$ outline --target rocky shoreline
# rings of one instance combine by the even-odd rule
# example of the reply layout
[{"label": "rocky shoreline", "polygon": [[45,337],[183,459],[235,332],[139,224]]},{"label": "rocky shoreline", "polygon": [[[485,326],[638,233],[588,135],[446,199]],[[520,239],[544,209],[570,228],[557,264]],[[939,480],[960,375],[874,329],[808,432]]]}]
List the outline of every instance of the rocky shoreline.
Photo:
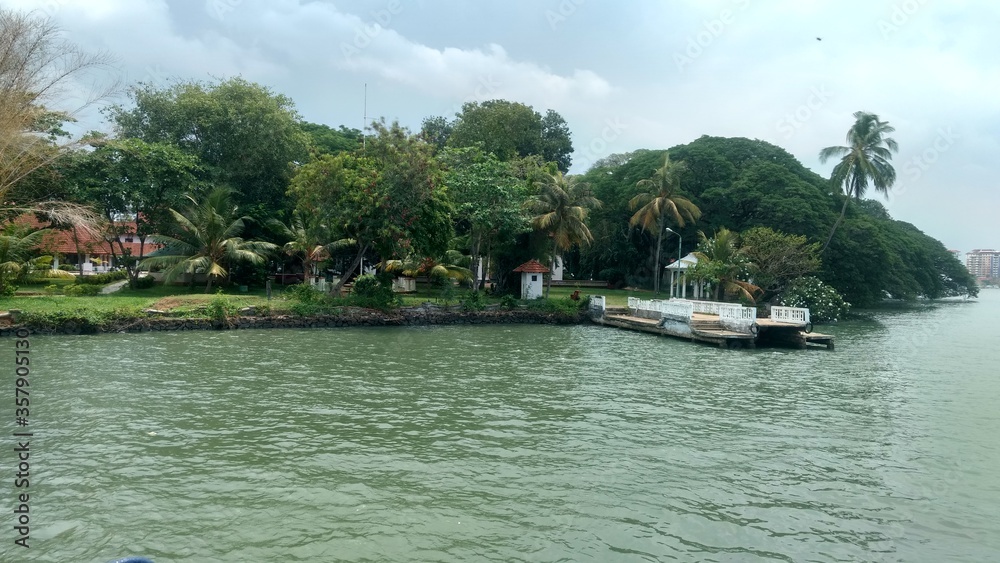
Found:
[{"label": "rocky shoreline", "polygon": [[346,308],[337,314],[306,316],[280,315],[266,316],[240,315],[223,320],[206,318],[151,316],[119,319],[96,325],[82,319],[70,319],[57,324],[34,325],[30,323],[16,323],[0,328],[0,337],[10,336],[19,330],[27,329],[31,334],[50,335],[67,335],[113,333],[132,333],[160,331],[267,329],[294,328],[343,328],[350,327],[497,324],[578,324],[590,321],[584,310],[574,314],[557,313],[527,309],[468,311],[437,308],[415,307],[385,311],[357,308]]}]

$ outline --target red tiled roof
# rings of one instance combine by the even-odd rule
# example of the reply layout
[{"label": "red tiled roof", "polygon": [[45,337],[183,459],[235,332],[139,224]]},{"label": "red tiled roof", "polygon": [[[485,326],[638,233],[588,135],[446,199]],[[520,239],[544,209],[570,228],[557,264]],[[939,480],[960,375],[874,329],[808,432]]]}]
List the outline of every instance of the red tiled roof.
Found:
[{"label": "red tiled roof", "polygon": [[549,273],[550,270],[534,259],[533,259],[519,266],[513,270],[514,272],[533,273]]},{"label": "red tiled roof", "polygon": [[[111,255],[110,243],[105,240],[101,231],[89,232],[84,229],[64,230],[53,229],[50,233],[45,236],[40,247],[45,252],[57,253],[65,255],[74,255],[79,252],[95,255]],[[48,228],[32,215],[24,215],[14,220],[38,229]],[[130,251],[132,256],[139,257],[140,247],[138,239],[134,238],[134,242],[121,242],[122,246]],[[144,256],[160,247],[147,240],[142,249]],[[126,231],[135,232],[135,222],[120,224]],[[121,255],[121,247],[115,242],[114,247],[114,254]]]}]

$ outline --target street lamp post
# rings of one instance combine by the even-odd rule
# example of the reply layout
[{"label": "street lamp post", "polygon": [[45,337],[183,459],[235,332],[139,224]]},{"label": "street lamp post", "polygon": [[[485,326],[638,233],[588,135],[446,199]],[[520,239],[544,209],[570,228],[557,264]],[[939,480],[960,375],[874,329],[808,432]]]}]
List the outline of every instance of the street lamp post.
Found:
[{"label": "street lamp post", "polygon": [[[678,236],[678,249],[677,268],[678,282],[679,280],[681,264],[681,248],[682,238],[680,234],[673,230],[668,227],[664,227],[666,231]],[[675,287],[672,283],[671,292],[671,297],[679,296],[680,291],[676,291]]]}]

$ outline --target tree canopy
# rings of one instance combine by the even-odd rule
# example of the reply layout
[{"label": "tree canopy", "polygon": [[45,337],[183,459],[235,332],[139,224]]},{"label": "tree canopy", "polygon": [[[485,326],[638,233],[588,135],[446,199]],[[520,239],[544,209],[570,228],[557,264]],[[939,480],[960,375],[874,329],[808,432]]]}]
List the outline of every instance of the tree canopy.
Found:
[{"label": "tree canopy", "polygon": [[151,143],[168,143],[198,157],[207,170],[213,183],[227,185],[234,189],[236,200],[245,211],[255,216],[265,216],[270,212],[291,207],[286,191],[296,163],[306,162],[311,140],[329,138],[329,131],[302,125],[291,99],[242,78],[232,78],[215,82],[179,82],[166,87],[140,84],[131,89],[132,106],[115,105],[107,110],[119,137],[139,139]]},{"label": "tree canopy", "polygon": [[480,146],[484,152],[492,154],[502,161],[539,154],[546,162],[554,162],[563,173],[569,170],[573,148],[568,127],[564,119],[555,111],[548,109],[544,117],[529,106],[524,104],[505,100],[490,100],[483,102],[471,102],[464,104],[450,130],[438,120],[426,121],[424,125],[425,133],[432,141],[447,132],[447,145],[455,147]]}]

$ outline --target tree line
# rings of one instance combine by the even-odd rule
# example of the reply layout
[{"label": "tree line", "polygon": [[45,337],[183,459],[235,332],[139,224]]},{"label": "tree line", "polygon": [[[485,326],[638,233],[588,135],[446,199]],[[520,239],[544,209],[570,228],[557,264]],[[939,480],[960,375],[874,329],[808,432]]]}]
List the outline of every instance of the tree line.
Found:
[{"label": "tree line", "polygon": [[809,278],[862,307],[886,298],[937,297],[977,291],[969,272],[939,243],[909,224],[893,220],[879,202],[864,198],[869,185],[884,195],[894,182],[892,128],[873,114],[859,111],[843,145],[821,149],[821,159],[840,158],[830,179],[814,174],[781,148],[756,139],[704,137],[666,150],[644,150],[608,156],[582,174],[568,176],[573,148],[568,126],[559,113],[505,100],[466,103],[454,117],[428,116],[418,132],[379,119],[363,130],[305,122],[290,98],[242,78],[133,85],[127,103],[108,106],[104,113],[113,131],[66,142],[61,126],[70,116],[47,108],[40,98],[24,98],[39,85],[17,74],[39,38],[55,42],[57,32],[15,12],[3,11],[0,23],[24,35],[25,43],[11,42],[0,61],[0,84],[14,84],[0,93],[0,124],[9,138],[0,148],[7,243],[23,250],[3,263],[11,270],[33,258],[12,218],[19,214],[69,206],[80,214],[40,214],[55,229],[96,220],[113,249],[123,233],[159,245],[155,251],[134,256],[119,242],[115,251],[134,284],[142,267],[164,269],[171,278],[202,272],[213,283],[259,284],[279,267],[313,273],[335,269],[342,285],[365,261],[410,274],[459,279],[478,291],[489,278],[496,293],[515,293],[518,281],[511,270],[528,259],[562,257],[568,276],[660,291],[664,261],[680,258],[665,250],[665,237],[680,237],[681,253],[695,252],[700,262],[691,275],[706,283],[716,298],[774,302]]}]

